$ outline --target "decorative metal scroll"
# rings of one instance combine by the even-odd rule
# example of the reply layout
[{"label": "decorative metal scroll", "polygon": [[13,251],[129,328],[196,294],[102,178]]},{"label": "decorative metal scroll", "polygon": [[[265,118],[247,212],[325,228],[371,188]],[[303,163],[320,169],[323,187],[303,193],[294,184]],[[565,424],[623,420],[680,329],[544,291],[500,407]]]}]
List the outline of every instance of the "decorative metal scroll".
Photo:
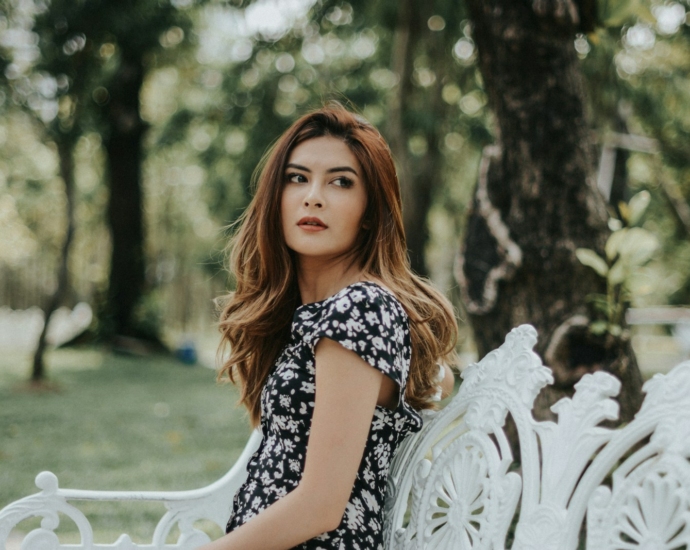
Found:
[{"label": "decorative metal scroll", "polygon": [[[41,492],[12,503],[0,511],[0,548],[5,549],[10,532],[19,522],[32,517],[42,517],[41,526],[27,534],[21,544],[21,550],[105,550],[192,550],[210,541],[208,534],[194,527],[195,521],[209,519],[223,529],[231,511],[231,497],[246,479],[246,464],[260,443],[261,434],[255,430],[235,464],[225,476],[209,486],[196,490],[176,492],[120,491],[95,491],[59,489],[57,477],[52,472],[41,472],[36,479],[36,484]],[[87,518],[70,502],[83,501],[134,501],[162,502],[168,510],[159,521],[150,544],[137,544],[125,533],[113,544],[94,543],[92,528]],[[76,523],[80,536],[80,544],[61,544],[55,532],[60,522],[59,514],[63,514]],[[165,543],[174,526],[179,528],[180,535],[175,543]]]},{"label": "decorative metal scroll", "polygon": [[[508,529],[516,518],[513,550],[577,550],[586,515],[586,547],[591,550],[644,549],[667,550],[690,547],[690,361],[681,363],[667,375],[658,374],[643,386],[647,398],[634,420],[622,429],[600,427],[601,421],[617,419],[620,381],[604,372],[585,375],[577,385],[574,397],[559,400],[551,409],[558,415],[558,422],[535,422],[531,410],[537,393],[554,379],[533,350],[538,335],[533,327],[524,325],[512,330],[502,346],[465,370],[460,390],[447,407],[429,417],[423,430],[405,442],[391,467],[385,528],[386,550],[505,549]],[[503,428],[508,412],[517,426],[521,456],[520,474],[509,470],[514,459]],[[610,487],[603,483],[612,471]]]}]

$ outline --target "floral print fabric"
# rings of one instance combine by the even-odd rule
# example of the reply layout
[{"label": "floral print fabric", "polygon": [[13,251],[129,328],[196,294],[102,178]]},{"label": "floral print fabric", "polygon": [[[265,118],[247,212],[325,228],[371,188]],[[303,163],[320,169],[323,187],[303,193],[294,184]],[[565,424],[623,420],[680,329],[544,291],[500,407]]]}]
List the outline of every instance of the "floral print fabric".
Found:
[{"label": "floral print fabric", "polygon": [[263,438],[260,446],[248,463],[248,477],[233,499],[233,513],[227,525],[227,533],[243,524],[299,485],[303,470],[315,399],[315,373],[314,350],[319,339],[327,337],[358,354],[362,359],[397,383],[400,389],[399,403],[394,411],[378,405],[375,409],[366,446],[353,489],[341,523],[337,529],[323,534],[296,547],[303,550],[333,549],[372,550],[382,548],[383,509],[388,471],[394,451],[406,434],[421,430],[422,418],[406,402],[404,396],[410,363],[411,349],[408,317],[397,299],[387,290],[372,282],[362,281],[351,285],[323,301],[305,304],[296,309],[292,322],[290,339],[280,354],[262,392],[261,399],[261,427]]}]

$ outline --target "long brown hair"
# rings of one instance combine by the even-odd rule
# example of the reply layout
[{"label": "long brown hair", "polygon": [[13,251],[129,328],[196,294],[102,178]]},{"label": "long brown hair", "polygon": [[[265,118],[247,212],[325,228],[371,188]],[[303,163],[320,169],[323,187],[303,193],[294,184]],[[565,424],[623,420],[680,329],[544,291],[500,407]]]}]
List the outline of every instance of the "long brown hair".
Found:
[{"label": "long brown hair", "polygon": [[264,157],[258,167],[253,199],[238,222],[238,229],[229,244],[230,268],[236,279],[236,290],[225,297],[219,325],[222,336],[222,345],[229,345],[230,353],[217,376],[241,383],[241,403],[247,407],[252,425],[257,425],[260,417],[260,394],[276,358],[287,340],[294,311],[299,304],[295,258],[283,239],[281,220],[281,204],[285,166],[294,147],[311,138],[330,136],[344,140],[361,165],[367,196],[367,205],[363,218],[363,228],[354,246],[353,255],[365,276],[379,281],[394,293],[409,316],[412,348],[410,372],[405,395],[411,406],[418,409],[432,408],[431,395],[436,391],[437,362],[455,363],[454,351],[458,330],[453,310],[447,298],[410,270],[403,227],[400,190],[390,150],[380,133],[366,121],[335,102],[300,118],[282,135]]}]

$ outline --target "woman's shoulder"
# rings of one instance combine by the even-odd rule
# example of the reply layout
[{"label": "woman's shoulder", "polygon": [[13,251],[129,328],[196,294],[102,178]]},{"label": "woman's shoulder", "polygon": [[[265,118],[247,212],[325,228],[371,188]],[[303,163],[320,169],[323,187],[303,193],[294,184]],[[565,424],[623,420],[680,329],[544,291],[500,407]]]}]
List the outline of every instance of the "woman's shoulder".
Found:
[{"label": "woman's shoulder", "polygon": [[409,323],[406,313],[392,292],[375,282],[369,281],[359,281],[346,287],[332,297],[316,315],[310,342],[315,342],[323,336],[340,343],[347,349],[354,351],[365,361],[385,374],[393,377],[398,384],[405,377],[410,354],[409,331]]},{"label": "woman's shoulder", "polygon": [[362,302],[366,299],[377,301],[382,299],[386,301],[393,301],[399,304],[400,302],[392,291],[380,282],[372,280],[360,280],[348,285],[329,297],[319,301],[306,303],[298,306],[298,309],[323,309],[333,305],[337,301],[345,299],[352,302],[358,303]]},{"label": "woman's shoulder", "polygon": [[302,327],[345,326],[354,321],[358,326],[381,324],[386,326],[399,325],[406,327],[409,321],[406,311],[391,290],[376,281],[366,280],[360,280],[345,287],[333,295],[321,301],[308,303],[298,307],[293,320],[297,322],[297,326]]},{"label": "woman's shoulder", "polygon": [[324,305],[320,312],[321,322],[332,326],[341,324],[355,326],[360,330],[366,332],[374,330],[374,332],[392,330],[396,325],[406,330],[409,322],[406,311],[392,292],[383,286],[373,281],[359,281],[346,287],[332,297]]},{"label": "woman's shoulder", "polygon": [[387,318],[407,320],[407,315],[400,302],[392,291],[377,281],[367,280],[361,280],[349,285],[333,296],[325,310],[327,314],[346,314],[350,311],[359,313],[379,313]]}]

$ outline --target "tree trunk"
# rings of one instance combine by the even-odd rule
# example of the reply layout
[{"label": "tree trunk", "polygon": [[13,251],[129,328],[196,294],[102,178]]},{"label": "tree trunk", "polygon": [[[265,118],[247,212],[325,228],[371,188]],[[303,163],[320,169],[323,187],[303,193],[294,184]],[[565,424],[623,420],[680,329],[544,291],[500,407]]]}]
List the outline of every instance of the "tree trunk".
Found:
[{"label": "tree trunk", "polygon": [[414,203],[414,192],[412,188],[411,171],[411,165],[407,148],[408,136],[404,119],[404,108],[411,91],[412,83],[411,79],[413,63],[413,50],[416,40],[415,36],[417,25],[414,15],[414,0],[400,0],[398,10],[398,17],[393,39],[391,67],[398,78],[398,84],[390,104],[388,122],[386,128],[387,135],[396,164],[401,190],[403,206],[403,221],[406,233],[408,249],[414,270],[419,272],[419,256],[414,250],[410,250],[410,244],[412,230],[410,212]]},{"label": "tree trunk", "polygon": [[[425,250],[429,237],[427,217],[432,203],[434,189],[441,176],[441,158],[438,136],[438,126],[444,114],[444,108],[441,98],[441,76],[445,67],[440,67],[449,53],[443,50],[443,42],[439,33],[425,34],[425,23],[433,13],[433,4],[402,0],[399,4],[398,19],[394,35],[391,64],[392,69],[400,80],[390,105],[389,116],[386,132],[397,165],[403,203],[403,220],[411,266],[416,273],[426,276],[428,271],[425,261]],[[435,83],[429,87],[423,100],[429,101],[425,125],[413,129],[404,116],[412,111],[414,102],[412,77],[415,56],[422,44],[428,46],[433,69],[437,77]],[[408,148],[408,142],[413,130],[426,140],[426,152],[413,159]]]},{"label": "tree trunk", "polygon": [[556,388],[538,405],[548,417],[547,407],[557,398],[572,393],[572,387],[583,373],[604,368],[622,379],[621,420],[629,420],[641,404],[641,376],[628,338],[594,337],[586,327],[592,317],[586,298],[590,293],[605,293],[605,281],[588,268],[579,264],[574,251],[581,246],[601,252],[608,234],[606,205],[595,187],[593,147],[584,112],[583,85],[573,41],[579,20],[570,0],[558,0],[552,3],[505,0],[468,0],[485,88],[496,117],[496,145],[485,148],[458,274],[480,356],[499,346],[510,329],[522,323],[534,324],[540,335],[537,351],[555,372]]},{"label": "tree trunk", "polygon": [[137,53],[129,54],[124,50],[120,67],[108,89],[109,101],[105,108],[108,128],[105,138],[105,147],[107,155],[110,195],[107,210],[107,216],[112,242],[112,251],[108,293],[103,322],[106,336],[120,335],[131,336],[140,336],[134,317],[134,311],[143,294],[145,282],[144,233],[141,180],[142,142],[146,127],[140,117],[139,106],[139,95],[143,81],[144,71],[141,60]]},{"label": "tree trunk", "polygon": [[64,183],[66,202],[66,214],[67,226],[57,276],[57,287],[49,301],[44,313],[44,326],[40,334],[33,359],[31,380],[35,382],[43,381],[46,377],[45,371],[44,356],[48,326],[52,315],[63,302],[70,288],[69,269],[69,254],[74,234],[75,225],[74,220],[74,161],[73,157],[74,141],[71,136],[59,136],[56,143],[58,151],[60,173]]}]

